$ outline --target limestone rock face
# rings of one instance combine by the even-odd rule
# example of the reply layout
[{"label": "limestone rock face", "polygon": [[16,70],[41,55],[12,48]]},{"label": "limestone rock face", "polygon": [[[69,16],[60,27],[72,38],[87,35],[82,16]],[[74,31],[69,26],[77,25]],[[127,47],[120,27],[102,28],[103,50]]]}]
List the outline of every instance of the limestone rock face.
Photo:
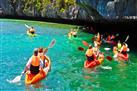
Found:
[{"label": "limestone rock face", "polygon": [[78,3],[85,3],[85,5],[87,5],[91,6],[96,9],[99,13],[100,14],[105,17],[108,17],[113,18],[118,17],[120,18],[126,16],[137,16],[137,0],[77,0]]},{"label": "limestone rock face", "polygon": [[113,18],[117,18],[115,17],[121,18],[125,16],[137,16],[137,0],[0,0],[0,16],[1,14],[10,15],[29,16],[36,17],[34,16],[52,18],[71,19],[75,19],[90,20],[102,19],[102,16],[106,18],[106,17]]},{"label": "limestone rock face", "polygon": [[1,0],[0,3],[1,3],[0,8],[0,12],[3,12],[4,15],[14,15],[23,16],[40,17],[52,18],[67,19],[74,19],[91,20],[95,19],[97,18],[102,16],[97,12],[98,11],[91,6],[93,5],[84,5],[86,2],[79,4],[74,0],[45,0],[45,3],[44,0]]}]

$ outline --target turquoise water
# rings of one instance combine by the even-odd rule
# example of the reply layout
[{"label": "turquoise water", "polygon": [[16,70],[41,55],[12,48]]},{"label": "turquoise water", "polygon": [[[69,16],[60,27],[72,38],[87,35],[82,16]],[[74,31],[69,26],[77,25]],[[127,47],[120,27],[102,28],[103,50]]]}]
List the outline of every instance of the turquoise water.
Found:
[{"label": "turquoise water", "polygon": [[[14,90],[15,91],[21,91],[26,90],[26,87],[24,83],[24,77],[26,76],[23,76],[21,82],[16,84],[10,83],[6,81],[7,79],[11,80],[22,72],[26,63],[28,59],[32,54],[34,48],[39,47],[47,47],[52,39],[56,39],[56,43],[54,47],[48,51],[47,55],[51,58],[52,66],[52,68],[47,77],[42,82],[42,86],[39,88],[30,87],[28,90],[31,91],[36,91],[34,90],[41,91],[136,91],[137,89],[137,54],[133,52],[129,52],[130,58],[130,62],[129,62],[125,64],[120,64],[113,60],[109,62],[106,58],[104,61],[103,66],[108,66],[112,67],[112,70],[103,69],[99,67],[94,71],[88,70],[83,68],[83,66],[85,58],[85,54],[83,51],[79,51],[77,48],[80,46],[84,48],[87,48],[82,44],[82,40],[85,40],[92,44],[91,38],[93,35],[80,31],[79,30],[78,37],[78,38],[72,40],[68,39],[67,34],[70,28],[74,27],[75,26],[68,25],[64,25],[49,23],[31,21],[11,20],[0,19],[0,44],[1,42],[0,51],[0,90],[2,91],[6,90],[10,91]],[[36,37],[30,37],[26,35],[26,27],[23,25],[26,24],[34,26],[37,31],[38,36]],[[105,56],[110,55],[112,56],[112,51],[111,49],[108,55],[104,50],[103,47],[109,47],[109,45],[104,45],[101,47],[101,51],[105,53],[107,55]]]}]

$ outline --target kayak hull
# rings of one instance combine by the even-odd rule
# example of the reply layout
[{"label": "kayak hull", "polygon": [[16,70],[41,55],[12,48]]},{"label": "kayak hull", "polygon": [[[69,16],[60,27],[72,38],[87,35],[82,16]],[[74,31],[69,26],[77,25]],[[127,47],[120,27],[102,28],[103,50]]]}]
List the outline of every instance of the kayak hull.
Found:
[{"label": "kayak hull", "polygon": [[103,40],[104,42],[105,43],[114,45],[118,44],[116,42],[112,40],[112,41]]},{"label": "kayak hull", "polygon": [[31,37],[36,37],[38,35],[36,34],[32,34],[27,31],[27,35]]},{"label": "kayak hull", "polygon": [[89,62],[91,61],[86,60],[84,64],[84,68],[93,68],[101,64],[104,60],[104,55],[100,58],[99,58],[96,60]]},{"label": "kayak hull", "polygon": [[43,71],[45,70],[41,70],[37,75],[30,74],[26,74],[25,81],[26,86],[27,85],[34,84],[40,81],[46,77],[46,72]]},{"label": "kayak hull", "polygon": [[121,60],[128,61],[129,55],[127,54],[118,53],[118,59]]},{"label": "kayak hull", "polygon": [[[42,68],[39,73],[35,75],[30,73],[26,73],[25,80],[25,84],[28,85],[34,84],[42,80],[46,77],[47,74],[50,69],[50,63],[49,61],[48,64],[49,65],[45,64],[46,65],[48,66],[46,68]],[[48,68],[48,70],[47,71],[43,70],[45,69]],[[50,61],[50,59],[48,60]],[[48,57],[47,56],[47,58],[48,58]]]}]

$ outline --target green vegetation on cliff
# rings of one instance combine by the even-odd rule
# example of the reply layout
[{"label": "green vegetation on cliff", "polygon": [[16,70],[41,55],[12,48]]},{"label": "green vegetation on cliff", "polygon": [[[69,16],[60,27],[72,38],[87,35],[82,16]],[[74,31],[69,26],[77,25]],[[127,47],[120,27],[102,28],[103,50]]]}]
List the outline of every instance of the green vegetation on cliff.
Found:
[{"label": "green vegetation on cliff", "polygon": [[[53,8],[53,9],[57,8],[59,10],[56,12],[63,12],[69,9],[70,6],[75,5],[76,5],[76,1],[74,0],[8,0],[9,4],[10,5],[12,6],[14,13],[16,13],[16,9],[19,8],[23,7],[22,8],[23,14],[27,15],[28,16],[32,16],[37,15],[35,16],[39,16],[43,15],[40,13],[43,13],[45,17],[46,13],[46,9],[49,8]],[[20,2],[22,2],[21,4],[17,4]]]}]

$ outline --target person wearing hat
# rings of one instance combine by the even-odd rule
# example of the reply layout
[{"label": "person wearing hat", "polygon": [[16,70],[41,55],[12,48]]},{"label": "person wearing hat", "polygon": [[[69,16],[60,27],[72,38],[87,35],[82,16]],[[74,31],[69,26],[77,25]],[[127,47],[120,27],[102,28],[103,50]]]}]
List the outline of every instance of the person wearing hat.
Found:
[{"label": "person wearing hat", "polygon": [[86,55],[87,61],[94,61],[94,60],[96,57],[93,52],[92,46],[90,44],[89,47],[86,52],[85,55]]},{"label": "person wearing hat", "polygon": [[94,46],[99,48],[101,44],[101,38],[99,32],[96,36],[95,34]]},{"label": "person wearing hat", "polygon": [[34,49],[33,55],[31,56],[26,65],[25,70],[21,73],[27,73],[25,72],[29,73],[34,74],[34,75],[39,73],[41,67],[40,66],[40,59],[38,55],[38,49],[36,49],[38,48]]}]

